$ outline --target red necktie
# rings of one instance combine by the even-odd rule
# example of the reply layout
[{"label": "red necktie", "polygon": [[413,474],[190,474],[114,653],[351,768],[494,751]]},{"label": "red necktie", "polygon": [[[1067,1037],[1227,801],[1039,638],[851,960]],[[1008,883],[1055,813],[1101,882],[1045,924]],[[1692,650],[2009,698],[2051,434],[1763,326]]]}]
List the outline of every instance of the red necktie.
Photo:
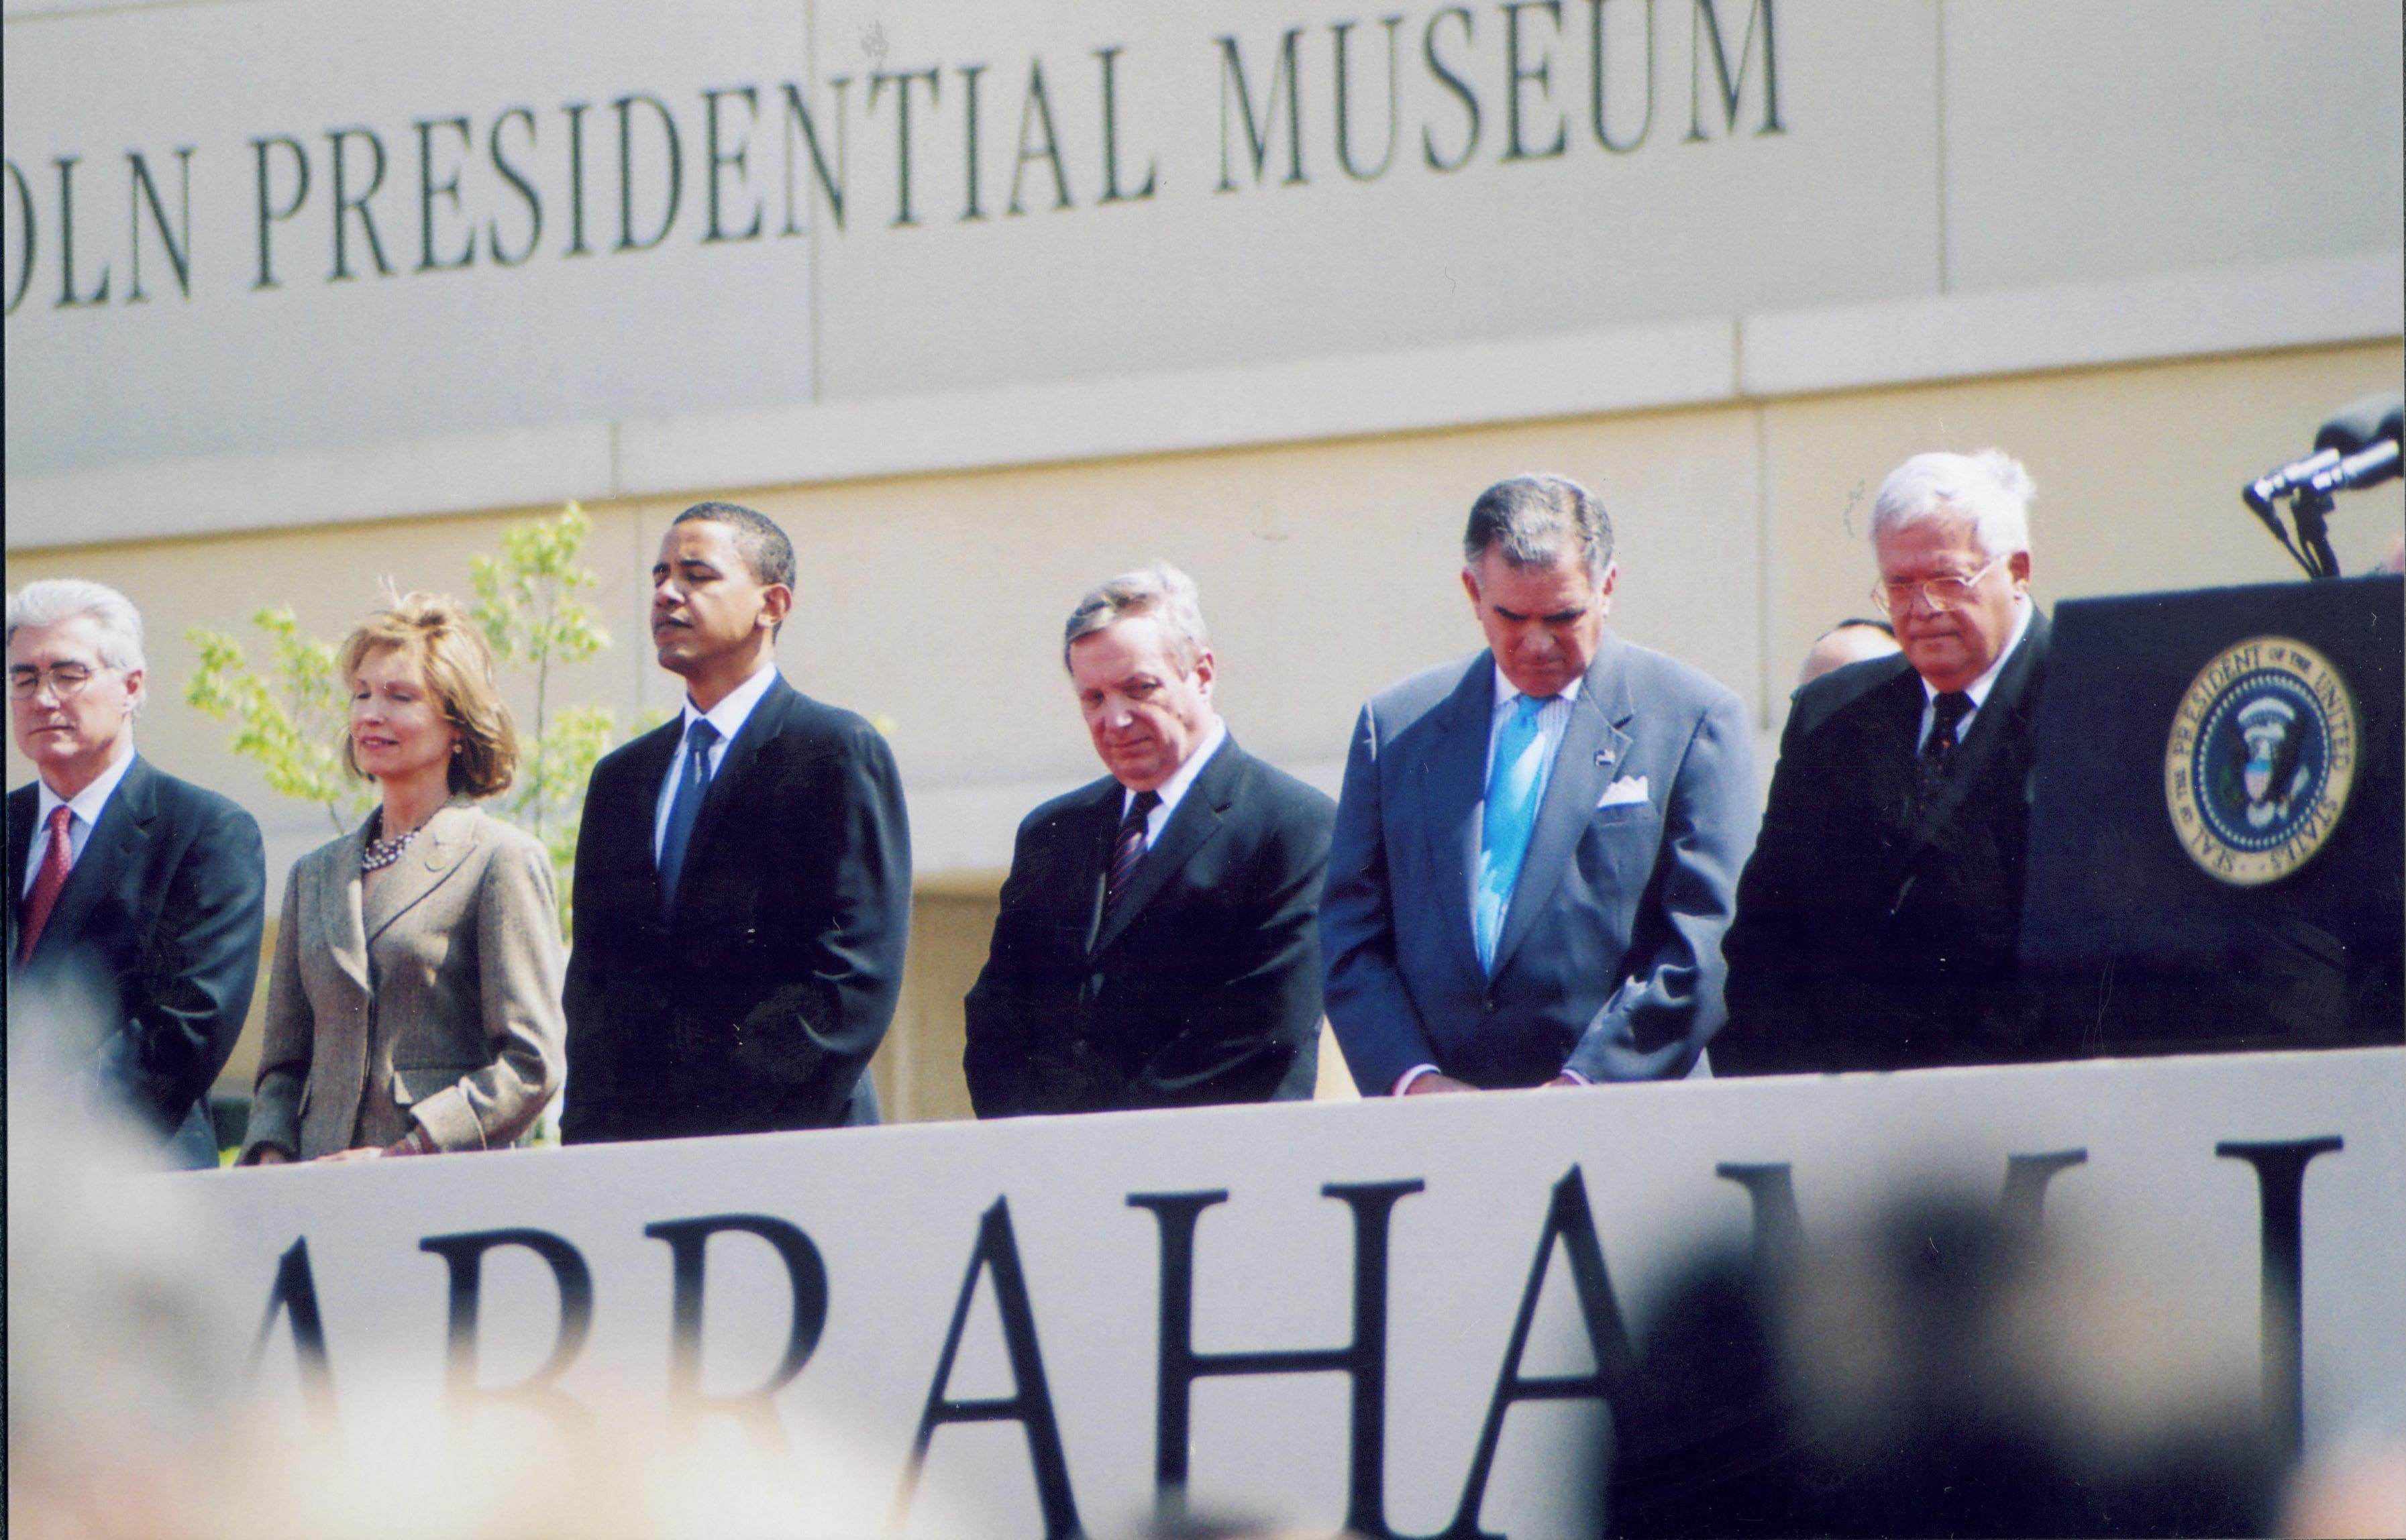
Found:
[{"label": "red necktie", "polygon": [[48,822],[50,836],[40,869],[25,905],[19,959],[21,967],[30,959],[71,869],[71,848],[69,831],[72,809],[63,804],[53,810]]}]

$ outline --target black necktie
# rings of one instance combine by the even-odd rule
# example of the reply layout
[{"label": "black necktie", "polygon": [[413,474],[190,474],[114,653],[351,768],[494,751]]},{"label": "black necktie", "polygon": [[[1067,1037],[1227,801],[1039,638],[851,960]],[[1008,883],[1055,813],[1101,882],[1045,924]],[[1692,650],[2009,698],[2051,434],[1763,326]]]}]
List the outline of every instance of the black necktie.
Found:
[{"label": "black necktie", "polygon": [[710,751],[722,735],[707,718],[696,718],[686,736],[686,752],[683,771],[671,809],[658,861],[662,914],[671,912],[689,841],[711,780]]},{"label": "black necktie", "polygon": [[1104,914],[1108,916],[1122,897],[1146,850],[1145,839],[1150,813],[1162,800],[1154,790],[1138,792],[1120,824],[1104,898]]},{"label": "black necktie", "polygon": [[1931,731],[1921,746],[1917,762],[1917,788],[1920,803],[1926,807],[1936,798],[1945,786],[1959,744],[1958,725],[1974,707],[1970,697],[1962,691],[1940,693],[1933,700],[1933,719]]}]

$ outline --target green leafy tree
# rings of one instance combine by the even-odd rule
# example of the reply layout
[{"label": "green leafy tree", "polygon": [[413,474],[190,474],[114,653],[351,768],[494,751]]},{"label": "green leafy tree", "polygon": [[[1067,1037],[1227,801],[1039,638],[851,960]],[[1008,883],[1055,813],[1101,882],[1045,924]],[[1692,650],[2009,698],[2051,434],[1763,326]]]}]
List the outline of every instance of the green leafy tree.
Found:
[{"label": "green leafy tree", "polygon": [[543,841],[552,857],[565,904],[586,787],[592,767],[617,736],[615,713],[592,704],[554,705],[554,670],[593,658],[610,644],[584,595],[599,586],[597,577],[579,561],[591,525],[579,505],[572,502],[555,517],[513,525],[503,530],[502,555],[472,558],[472,584],[478,600],[474,613],[499,662],[522,664],[533,673],[534,710],[518,780],[504,807],[509,815]]},{"label": "green leafy tree", "polygon": [[279,795],[323,806],[337,835],[346,831],[375,799],[372,787],[345,772],[335,750],[347,723],[348,693],[337,673],[334,645],[302,636],[297,616],[290,607],[269,607],[257,612],[251,620],[267,637],[272,660],[264,671],[254,671],[234,637],[194,627],[185,634],[200,652],[201,665],[184,693],[187,702],[210,716],[237,724],[231,744],[236,754],[259,764],[271,789]]}]

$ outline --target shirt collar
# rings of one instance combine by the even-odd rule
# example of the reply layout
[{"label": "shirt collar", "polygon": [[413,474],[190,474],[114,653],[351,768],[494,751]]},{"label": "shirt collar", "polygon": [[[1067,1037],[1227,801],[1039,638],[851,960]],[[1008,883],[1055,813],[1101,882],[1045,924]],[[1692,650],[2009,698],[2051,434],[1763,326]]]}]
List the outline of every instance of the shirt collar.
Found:
[{"label": "shirt collar", "polygon": [[[1498,713],[1516,702],[1523,693],[1513,685],[1497,663],[1494,667],[1494,710]],[[1570,680],[1555,698],[1568,703],[1575,703],[1584,684],[1584,675]]]},{"label": "shirt collar", "polygon": [[[2015,625],[2007,642],[1988,669],[1961,692],[1970,698],[1973,712],[1981,708],[2006,663],[2021,642],[2030,625],[2032,610],[2031,601],[2026,594],[2017,594]],[[1921,681],[1925,693],[1925,704],[1933,702],[1941,692],[1925,678]]]},{"label": "shirt collar", "polygon": [[[1195,752],[1191,754],[1168,780],[1154,790],[1159,801],[1159,814],[1164,823],[1196,779],[1205,766],[1228,737],[1224,722],[1215,717],[1212,726]],[[1136,793],[1123,787],[1123,817],[1132,807]]]},{"label": "shirt collar", "polygon": [[106,803],[130,769],[135,753],[130,732],[111,765],[73,798],[60,798],[48,783],[37,776],[36,830],[48,823],[53,809],[63,805],[70,808],[74,818],[81,821],[87,828],[94,827]]},{"label": "shirt collar", "polygon": [[731,742],[763,697],[779,677],[774,663],[765,664],[707,712],[700,711],[689,696],[686,699],[682,729],[688,734],[696,719],[706,719],[720,733],[719,745]]}]

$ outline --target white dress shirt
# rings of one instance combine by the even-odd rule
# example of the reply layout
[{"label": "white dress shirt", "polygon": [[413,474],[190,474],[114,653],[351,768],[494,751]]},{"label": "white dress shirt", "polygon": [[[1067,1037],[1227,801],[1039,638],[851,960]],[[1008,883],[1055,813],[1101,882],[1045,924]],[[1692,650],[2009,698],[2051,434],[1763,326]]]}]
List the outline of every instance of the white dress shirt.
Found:
[{"label": "white dress shirt", "polygon": [[[1571,712],[1585,680],[1577,677],[1537,710],[1537,730],[1545,747],[1546,779],[1550,779],[1552,763],[1567,727]],[[1499,666],[1494,672],[1494,703],[1492,710],[1484,782],[1493,776],[1495,749],[1506,726],[1516,713],[1522,692],[1513,685]]]},{"label": "white dress shirt", "polygon": [[37,880],[49,845],[48,828],[53,810],[64,805],[70,810],[69,831],[70,871],[84,851],[92,832],[109,799],[129,770],[135,753],[130,733],[124,740],[120,753],[106,770],[72,799],[61,799],[45,780],[37,779],[37,810],[32,839],[27,853],[20,899],[29,897]]},{"label": "white dress shirt", "polygon": [[685,739],[696,720],[707,719],[721,736],[705,755],[711,778],[715,780],[729,748],[765,694],[779,677],[773,662],[762,667],[706,713],[700,710],[688,697],[685,702],[679,742],[657,799],[653,849],[657,863],[663,846],[677,787],[683,776],[688,756]]}]

